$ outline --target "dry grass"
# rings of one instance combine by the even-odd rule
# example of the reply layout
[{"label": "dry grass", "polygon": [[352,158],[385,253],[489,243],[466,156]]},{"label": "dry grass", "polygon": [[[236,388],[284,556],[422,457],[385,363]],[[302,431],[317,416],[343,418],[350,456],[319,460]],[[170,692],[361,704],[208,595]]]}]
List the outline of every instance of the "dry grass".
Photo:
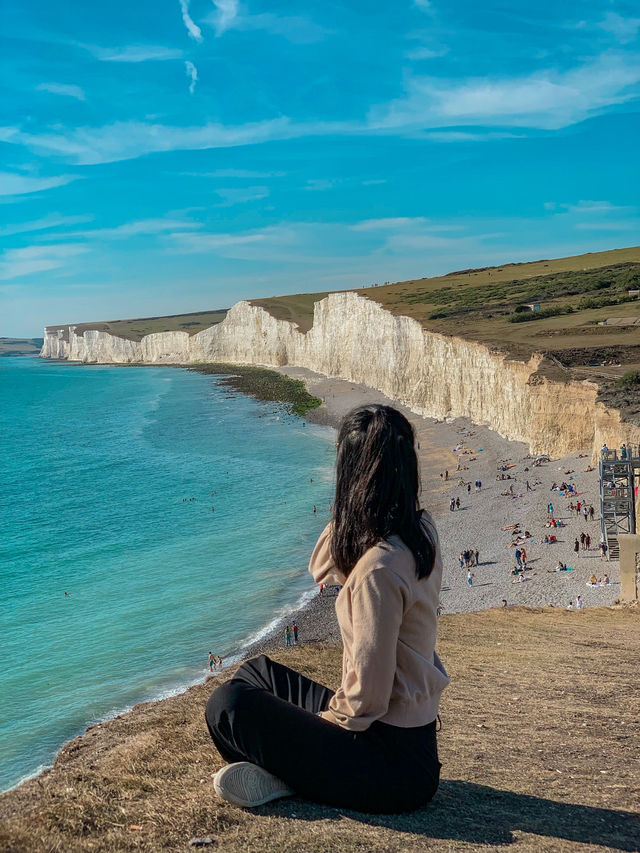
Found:
[{"label": "dry grass", "polygon": [[[640,262],[640,246],[576,256],[463,271],[442,276],[405,281],[383,286],[358,289],[357,293],[378,302],[391,313],[412,317],[428,329],[445,334],[453,334],[507,350],[512,356],[526,358],[532,353],[547,349],[585,347],[585,330],[598,329],[597,339],[591,345],[625,346],[632,342],[627,327],[594,327],[588,324],[614,316],[640,316],[640,302],[602,308],[578,311],[574,314],[554,317],[523,324],[510,323],[507,316],[497,313],[487,317],[485,312],[435,319],[429,317],[434,311],[446,307],[439,301],[430,301],[429,294],[449,287],[454,295],[462,289],[490,288],[497,293],[509,282],[526,280],[540,276],[595,269],[617,264]],[[311,329],[314,303],[325,297],[327,293],[314,293],[252,300],[252,304],[262,307],[278,319],[293,321],[303,333]],[[566,298],[559,302],[577,302]]]},{"label": "dry grass", "polygon": [[290,322],[297,326],[299,331],[305,333],[313,326],[314,303],[327,297],[328,292],[319,292],[317,293],[307,293],[251,300],[251,304],[265,309],[277,319]]},{"label": "dry grass", "polygon": [[[437,797],[428,807],[407,816],[373,816],[318,806],[295,799],[281,800],[250,813],[219,801],[212,792],[211,775],[222,763],[204,728],[203,709],[213,681],[165,702],[138,706],[133,712],[94,729],[65,747],[53,770],[0,798],[0,848],[7,853],[98,851],[187,851],[191,837],[211,837],[211,850],[270,852],[457,850],[571,851],[638,850],[640,846],[640,757],[637,731],[640,709],[637,666],[640,649],[640,613],[637,609],[603,608],[582,612],[512,608],[442,617],[439,647],[453,680],[443,699],[440,747],[444,775]],[[274,655],[318,680],[335,685],[340,675],[340,649],[311,645]]]},{"label": "dry grass", "polygon": [[[186,332],[191,336],[221,322],[226,316],[226,308],[221,310],[196,312],[190,314],[162,316],[157,317],[81,323],[75,325],[75,335],[82,336],[86,330],[102,331],[126,339],[139,342],[145,336],[149,334],[168,331],[181,331]],[[68,324],[61,326],[48,326],[46,330],[51,331],[62,329],[64,333],[64,340],[68,341]]]}]

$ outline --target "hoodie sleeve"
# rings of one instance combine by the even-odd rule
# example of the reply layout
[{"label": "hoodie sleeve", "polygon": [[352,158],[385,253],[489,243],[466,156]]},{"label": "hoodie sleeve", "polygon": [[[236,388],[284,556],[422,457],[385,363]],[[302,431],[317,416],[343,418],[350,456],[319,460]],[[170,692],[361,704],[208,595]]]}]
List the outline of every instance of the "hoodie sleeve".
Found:
[{"label": "hoodie sleeve", "polygon": [[315,582],[319,584],[338,585],[344,585],[346,578],[337,568],[334,563],[331,553],[331,530],[332,526],[330,522],[324,529],[317,542],[311,557],[309,565],[309,570]]},{"label": "hoodie sleeve", "polygon": [[379,566],[368,572],[365,578],[352,590],[345,589],[342,594],[349,591],[353,634],[351,647],[343,671],[342,684],[332,699],[328,709],[321,715],[326,719],[352,731],[366,730],[373,722],[387,714],[395,679],[398,639],[404,611],[407,604],[407,591],[401,579],[387,567]]}]

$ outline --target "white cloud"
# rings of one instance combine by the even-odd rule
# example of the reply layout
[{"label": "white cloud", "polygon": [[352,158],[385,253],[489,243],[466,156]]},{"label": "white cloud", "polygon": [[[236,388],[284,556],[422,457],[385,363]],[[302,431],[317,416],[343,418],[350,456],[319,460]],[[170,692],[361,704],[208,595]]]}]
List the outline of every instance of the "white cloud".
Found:
[{"label": "white cloud", "polygon": [[625,221],[588,222],[579,223],[575,226],[577,230],[602,231],[624,231],[628,230],[638,232],[640,229],[640,222],[637,220],[629,220]]},{"label": "white cloud", "polygon": [[282,16],[271,13],[260,13],[262,14],[244,16],[239,18],[235,26],[239,29],[248,30],[262,30],[273,35],[278,35],[295,44],[309,44],[319,41],[326,35],[328,31],[310,19],[302,16]]},{"label": "white cloud", "polygon": [[368,118],[370,127],[385,130],[420,128],[448,125],[496,125],[556,129],[578,122],[609,106],[626,102],[635,96],[635,88],[640,80],[640,62],[619,55],[605,54],[592,63],[564,72],[545,71],[519,78],[497,79],[491,78],[473,79],[462,83],[429,77],[414,77],[409,79],[405,96],[371,110]]},{"label": "white cloud", "polygon": [[102,61],[130,63],[137,63],[149,61],[164,61],[182,58],[182,50],[162,46],[146,45],[133,45],[115,48],[106,48],[98,46],[81,44],[80,46],[92,53],[96,58]]},{"label": "white cloud", "polygon": [[220,196],[224,201],[226,205],[240,204],[263,199],[269,196],[269,189],[265,186],[251,186],[244,188],[221,188],[215,190],[216,194]]},{"label": "white cloud", "polygon": [[239,10],[239,5],[238,0],[212,0],[216,10],[211,19],[216,31],[216,36],[219,36],[232,27],[238,16]]},{"label": "white cloud", "polygon": [[605,200],[580,200],[574,203],[561,203],[552,201],[544,203],[544,208],[549,211],[555,211],[559,214],[591,215],[595,214],[600,215],[612,213],[619,213],[625,211],[635,211],[634,207],[615,205]]},{"label": "white cloud", "polygon": [[77,245],[59,244],[44,246],[33,246],[17,249],[10,249],[4,253],[0,262],[0,280],[6,280],[36,273],[44,272],[62,267],[67,259],[90,251],[86,248]]},{"label": "white cloud", "polygon": [[238,0],[213,0],[215,10],[204,20],[214,28],[217,38],[228,30],[255,31],[264,31],[274,35],[278,35],[295,44],[308,44],[321,40],[328,31],[307,17],[294,15],[280,15],[270,12],[255,14],[248,14],[241,11]]},{"label": "white cloud", "polygon": [[340,183],[341,183],[341,179],[331,179],[321,178],[319,179],[309,179],[307,180],[305,189],[311,191],[327,191],[332,189]]},{"label": "white cloud", "polygon": [[598,26],[602,29],[612,34],[619,42],[624,44],[629,43],[635,40],[640,28],[640,18],[624,17],[615,12],[608,12]]},{"label": "white cloud", "polygon": [[580,200],[576,204],[570,205],[563,205],[570,213],[589,214],[598,214],[614,212],[619,212],[630,208],[615,205],[608,201]]},{"label": "white cloud", "polygon": [[200,28],[193,20],[189,14],[189,0],[179,0],[180,7],[182,15],[182,19],[185,26],[190,37],[198,42],[202,42],[202,33]]},{"label": "white cloud", "polygon": [[443,57],[448,52],[447,48],[434,49],[424,46],[420,46],[410,50],[405,53],[406,57],[411,60],[425,60]]},{"label": "white cloud", "polygon": [[432,6],[430,0],[414,0],[414,5],[420,9],[424,11],[431,10]]},{"label": "white cloud", "polygon": [[372,231],[405,228],[409,226],[421,226],[428,221],[423,217],[394,217],[392,218],[384,218],[364,220],[350,226],[351,230],[358,231]]},{"label": "white cloud", "polygon": [[45,91],[54,94],[74,98],[83,102],[86,99],[84,91],[79,86],[71,84],[47,83],[42,83],[35,88],[40,91]]},{"label": "white cloud", "polygon": [[257,244],[263,244],[268,240],[273,241],[280,230],[278,226],[244,232],[207,234],[188,234],[180,233],[168,235],[175,241],[175,251],[182,254],[201,254],[201,253],[234,251],[239,247]]},{"label": "white cloud", "polygon": [[152,235],[180,231],[190,231],[200,228],[201,224],[197,222],[160,217],[134,221],[117,226],[107,228],[91,229],[66,234],[65,237],[96,239],[124,239],[144,235]]},{"label": "white cloud", "polygon": [[198,80],[198,72],[196,66],[192,62],[187,60],[185,63],[185,67],[186,73],[190,80],[189,88],[189,92],[192,96],[194,93],[196,84]]},{"label": "white cloud", "polygon": [[91,165],[136,158],[153,153],[180,150],[197,150],[255,144],[276,139],[294,138],[305,134],[303,129],[293,127],[287,118],[229,126],[210,123],[195,127],[179,127],[135,121],[118,122],[101,127],[81,127],[66,131],[57,128],[49,132],[33,134],[14,128],[0,129],[0,138],[7,142],[20,143],[34,150],[64,156],[69,160],[80,165]]},{"label": "white cloud", "polygon": [[62,175],[54,177],[46,178],[35,177],[13,173],[4,172],[0,172],[0,196],[7,196],[27,194],[41,191],[65,185],[77,179],[80,176],[68,175]]},{"label": "white cloud", "polygon": [[258,178],[283,177],[286,176],[286,172],[279,171],[273,172],[266,172],[238,169],[221,169],[211,172],[181,172],[182,175],[192,177],[223,178],[253,179]]},{"label": "white cloud", "polygon": [[8,236],[17,234],[43,230],[64,226],[74,225],[90,221],[93,218],[89,216],[63,216],[56,214],[51,214],[37,220],[6,226],[0,229],[0,236]]},{"label": "white cloud", "polygon": [[475,131],[477,132],[463,131],[444,130],[442,131],[424,131],[419,134],[420,137],[434,142],[451,143],[476,142],[483,142],[501,139],[519,139],[524,137],[523,133],[518,134],[504,131]]},{"label": "white cloud", "polygon": [[[615,105],[624,103],[635,96],[640,78],[640,62],[620,55],[605,54],[592,63],[561,73],[549,71],[511,79],[474,79],[461,82],[427,77],[410,77],[404,96],[372,108],[364,121],[322,121],[297,123],[286,117],[237,125],[207,124],[194,127],[177,127],[141,121],[123,121],[100,127],[55,128],[41,133],[30,133],[14,127],[0,128],[0,139],[25,146],[37,152],[55,154],[81,166],[131,159],[158,152],[220,148],[314,136],[384,134],[419,137],[436,142],[476,141],[512,135],[506,128],[558,129],[572,125]],[[506,129],[490,131],[491,126]],[[477,127],[474,132],[461,128]]]}]

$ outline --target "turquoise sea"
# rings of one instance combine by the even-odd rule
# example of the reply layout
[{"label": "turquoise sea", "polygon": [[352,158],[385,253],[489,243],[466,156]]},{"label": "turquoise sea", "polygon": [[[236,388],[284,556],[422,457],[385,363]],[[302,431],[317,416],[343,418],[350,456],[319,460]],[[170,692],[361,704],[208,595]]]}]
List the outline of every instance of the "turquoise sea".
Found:
[{"label": "turquoise sea", "polygon": [[170,367],[126,368],[49,363],[33,358],[0,358],[0,445],[1,449],[0,532],[0,791],[50,764],[60,746],[92,724],[143,701],[172,694],[205,677],[209,649],[229,663],[247,642],[315,590],[306,569],[313,545],[327,519],[333,479],[334,441],[331,431],[288,415],[282,406],[257,401],[219,386],[213,377]]}]

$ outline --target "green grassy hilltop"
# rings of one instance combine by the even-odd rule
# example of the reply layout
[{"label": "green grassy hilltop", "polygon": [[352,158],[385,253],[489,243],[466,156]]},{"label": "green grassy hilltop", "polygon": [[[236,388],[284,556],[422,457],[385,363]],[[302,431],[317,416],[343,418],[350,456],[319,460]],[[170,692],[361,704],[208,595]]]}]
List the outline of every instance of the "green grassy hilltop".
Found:
[{"label": "green grassy hilltop", "polygon": [[[88,330],[104,331],[115,336],[138,342],[145,336],[149,334],[170,331],[184,331],[193,335],[222,321],[226,317],[227,309],[196,312],[188,314],[94,322],[88,322],[75,324],[75,335],[81,335]],[[45,327],[49,332],[62,329],[64,333],[64,339],[68,340],[68,324]]]},{"label": "green grassy hilltop", "polygon": [[[453,334],[507,350],[513,355],[522,356],[539,351],[618,346],[640,343],[640,328],[629,325],[598,326],[599,322],[612,318],[631,318],[640,322],[640,297],[628,294],[628,290],[640,289],[640,246],[557,259],[457,271],[435,278],[424,278],[356,290],[358,294],[376,301],[392,313],[412,317],[426,328],[445,334]],[[308,331],[313,321],[313,303],[325,297],[326,292],[252,300],[252,304],[262,307],[276,317],[296,323],[301,331]],[[521,310],[532,302],[540,304],[540,313]]]},{"label": "green grassy hilltop", "polygon": [[43,342],[43,338],[20,338],[0,337],[0,356],[13,356],[38,355],[42,347]]}]

